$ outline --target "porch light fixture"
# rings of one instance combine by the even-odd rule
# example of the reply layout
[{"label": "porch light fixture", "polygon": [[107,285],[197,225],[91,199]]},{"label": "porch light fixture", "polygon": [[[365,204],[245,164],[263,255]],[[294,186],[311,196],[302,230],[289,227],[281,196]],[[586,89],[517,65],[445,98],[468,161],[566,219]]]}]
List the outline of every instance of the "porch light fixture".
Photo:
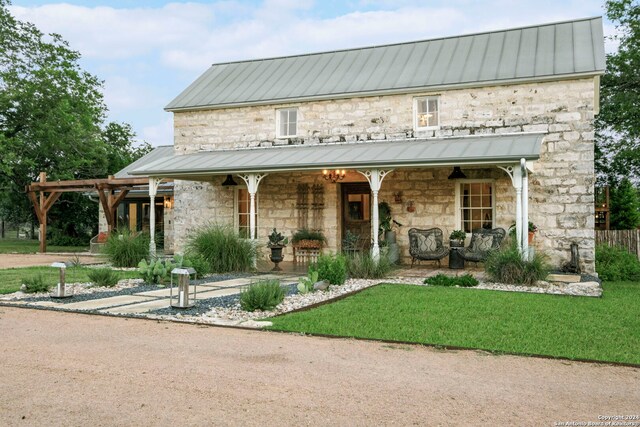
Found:
[{"label": "porch light fixture", "polygon": [[238,185],[233,179],[232,175],[230,174],[228,174],[225,180],[222,184],[223,187],[233,186],[237,186]]},{"label": "porch light fixture", "polygon": [[334,183],[345,178],[346,174],[345,170],[336,169],[335,171],[323,170],[323,176],[325,180],[330,181]]},{"label": "porch light fixture", "polygon": [[466,175],[462,172],[460,167],[459,166],[455,166],[452,172],[448,177],[448,179],[452,180],[455,179],[465,179],[466,177]]},{"label": "porch light fixture", "polygon": [[169,209],[171,209],[173,206],[173,198],[171,197],[165,197],[164,202],[164,208]]}]

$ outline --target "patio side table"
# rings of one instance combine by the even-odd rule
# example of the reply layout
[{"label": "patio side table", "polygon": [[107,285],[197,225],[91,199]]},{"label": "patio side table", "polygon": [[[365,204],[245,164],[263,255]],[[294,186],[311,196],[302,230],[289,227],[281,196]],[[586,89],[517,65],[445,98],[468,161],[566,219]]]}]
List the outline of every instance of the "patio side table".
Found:
[{"label": "patio side table", "polygon": [[463,249],[462,247],[451,247],[449,253],[449,269],[464,269],[465,265],[465,261],[460,255],[459,251]]}]

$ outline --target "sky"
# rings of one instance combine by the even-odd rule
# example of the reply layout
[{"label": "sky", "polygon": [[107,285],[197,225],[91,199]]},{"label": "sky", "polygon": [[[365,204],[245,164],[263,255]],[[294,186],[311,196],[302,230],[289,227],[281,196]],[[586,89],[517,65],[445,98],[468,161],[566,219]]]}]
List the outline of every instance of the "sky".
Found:
[{"label": "sky", "polygon": [[[152,0],[124,1],[89,1],[13,0],[10,10],[17,19],[34,23],[43,32],[60,34],[82,55],[81,66],[104,81],[105,101],[109,109],[109,120],[131,123],[139,138],[155,146],[173,144],[172,113],[164,112],[164,107],[213,63],[305,53],[417,40],[604,15],[603,0],[436,0],[432,1],[376,0],[272,0],[188,2]],[[614,26],[605,19],[605,35],[614,34]],[[606,44],[606,51],[616,50],[612,41]]]}]

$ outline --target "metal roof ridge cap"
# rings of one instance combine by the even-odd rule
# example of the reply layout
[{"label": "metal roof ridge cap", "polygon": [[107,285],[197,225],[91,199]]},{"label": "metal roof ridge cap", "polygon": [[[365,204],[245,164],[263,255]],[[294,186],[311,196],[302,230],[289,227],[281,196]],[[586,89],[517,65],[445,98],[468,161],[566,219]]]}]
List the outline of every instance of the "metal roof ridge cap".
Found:
[{"label": "metal roof ridge cap", "polygon": [[269,57],[212,63],[209,68],[220,65],[237,64],[251,62],[261,62],[270,60],[283,59],[326,54],[350,51],[364,50],[378,48],[404,45],[458,38],[512,31],[569,23],[587,21],[591,21],[597,19],[603,19],[602,15],[596,15],[594,16],[549,22],[538,24],[533,24],[522,26],[513,27],[496,30],[491,30],[468,33],[424,39],[386,44],[363,46],[358,47],[332,50],[311,52],[307,53],[277,56],[273,57]]}]

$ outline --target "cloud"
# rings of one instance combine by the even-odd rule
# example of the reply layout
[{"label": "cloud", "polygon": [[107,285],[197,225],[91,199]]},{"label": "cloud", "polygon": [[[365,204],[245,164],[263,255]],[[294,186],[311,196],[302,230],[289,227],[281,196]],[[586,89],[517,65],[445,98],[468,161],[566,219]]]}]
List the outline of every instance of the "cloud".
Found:
[{"label": "cloud", "polygon": [[[10,6],[10,10],[18,19],[32,22],[43,31],[58,33],[83,55],[82,65],[105,81],[105,99],[111,111],[110,118],[130,122],[141,137],[155,145],[172,143],[172,123],[162,108],[213,63],[358,47],[455,35],[597,15],[602,12],[600,0],[571,0],[560,2],[549,0],[526,1],[494,0],[483,2],[464,0],[437,0],[422,3],[408,0],[352,0],[345,2],[330,2],[306,0],[265,0],[261,2],[230,1],[168,3],[161,7],[88,7],[63,3],[52,3],[33,7]],[[615,28],[605,21],[605,35],[615,34]],[[616,49],[616,41],[606,41],[607,53]]]}]

